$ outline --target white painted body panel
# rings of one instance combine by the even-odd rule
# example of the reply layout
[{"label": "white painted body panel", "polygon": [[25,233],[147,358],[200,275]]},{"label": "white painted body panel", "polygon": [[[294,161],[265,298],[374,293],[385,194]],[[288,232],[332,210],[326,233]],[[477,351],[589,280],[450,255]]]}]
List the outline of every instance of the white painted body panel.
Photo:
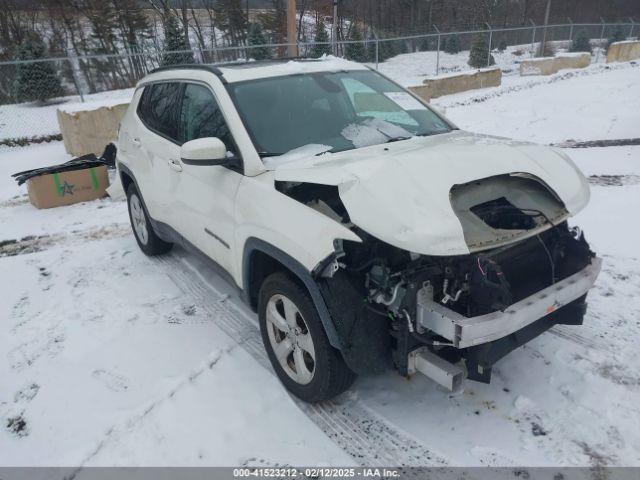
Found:
[{"label": "white painted body panel", "polygon": [[542,180],[559,196],[572,216],[580,211],[588,202],[589,190],[587,181],[570,159],[557,150],[532,144],[454,130],[450,133],[428,137],[415,137],[406,141],[331,154],[325,154],[287,163],[275,168],[275,180],[336,185],[352,222],[376,237],[396,247],[421,254],[436,255],[457,255],[469,253],[460,222],[450,203],[449,192],[453,185],[498,175],[514,173],[528,173]]},{"label": "white painted body panel", "polygon": [[[319,263],[335,251],[333,242],[336,238],[360,242],[360,238],[353,232],[339,223],[275,190],[273,173],[269,172],[256,177],[245,177],[240,186],[236,199],[236,228],[235,243],[240,249],[250,237],[254,237],[264,241],[281,250],[299,262],[310,271]],[[238,258],[233,276],[241,286],[242,258]]]}]

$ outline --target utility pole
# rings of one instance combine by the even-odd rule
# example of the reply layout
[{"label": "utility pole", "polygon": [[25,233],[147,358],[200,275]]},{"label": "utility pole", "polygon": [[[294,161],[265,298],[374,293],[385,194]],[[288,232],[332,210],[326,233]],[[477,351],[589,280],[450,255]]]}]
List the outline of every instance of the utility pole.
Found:
[{"label": "utility pole", "polygon": [[331,35],[331,39],[333,54],[337,56],[338,52],[337,43],[337,33],[338,11],[338,0],[333,0],[333,18]]},{"label": "utility pole", "polygon": [[288,57],[298,57],[297,38],[296,4],[296,0],[288,0],[287,15],[287,31]]},{"label": "utility pole", "polygon": [[549,19],[551,3],[552,0],[547,0],[547,2],[544,21],[544,25],[543,34],[540,46],[539,56],[541,57],[544,56],[546,40],[547,28],[548,23]]}]

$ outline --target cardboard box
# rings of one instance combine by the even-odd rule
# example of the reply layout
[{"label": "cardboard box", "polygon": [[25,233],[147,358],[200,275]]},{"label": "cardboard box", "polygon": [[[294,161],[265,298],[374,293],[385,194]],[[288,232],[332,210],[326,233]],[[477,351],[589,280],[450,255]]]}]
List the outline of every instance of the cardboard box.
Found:
[{"label": "cardboard box", "polygon": [[39,209],[56,207],[93,200],[106,196],[106,188],[110,185],[106,166],[98,166],[93,168],[74,170],[52,174],[41,175],[27,180],[27,187],[29,198],[32,204]]}]

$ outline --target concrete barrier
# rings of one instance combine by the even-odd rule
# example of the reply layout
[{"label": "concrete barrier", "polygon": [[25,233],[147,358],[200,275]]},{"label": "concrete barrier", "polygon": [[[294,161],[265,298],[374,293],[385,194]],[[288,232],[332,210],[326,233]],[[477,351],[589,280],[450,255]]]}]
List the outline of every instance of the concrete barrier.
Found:
[{"label": "concrete barrier", "polygon": [[557,72],[554,65],[554,57],[544,57],[540,58],[534,58],[527,60],[523,60],[520,64],[520,76],[539,75],[550,75]]},{"label": "concrete barrier", "polygon": [[591,59],[591,55],[586,52],[579,52],[575,53],[570,53],[560,54],[554,57],[547,57],[524,60],[520,63],[520,76],[539,75],[549,75],[554,74],[563,69],[572,69],[585,68],[590,65]]},{"label": "concrete barrier", "polygon": [[59,125],[66,151],[76,157],[90,153],[101,154],[107,144],[116,140],[119,124],[126,110],[128,103],[107,106],[89,103],[76,105],[66,108],[57,109],[57,116]]},{"label": "concrete barrier", "polygon": [[465,91],[502,85],[501,84],[502,73],[499,67],[495,67],[469,72],[451,74],[425,79],[422,85],[408,88],[414,93],[427,101],[433,98]]},{"label": "concrete barrier", "polygon": [[607,63],[631,61],[632,60],[640,59],[640,40],[633,41],[624,41],[612,43],[609,47],[607,53]]}]

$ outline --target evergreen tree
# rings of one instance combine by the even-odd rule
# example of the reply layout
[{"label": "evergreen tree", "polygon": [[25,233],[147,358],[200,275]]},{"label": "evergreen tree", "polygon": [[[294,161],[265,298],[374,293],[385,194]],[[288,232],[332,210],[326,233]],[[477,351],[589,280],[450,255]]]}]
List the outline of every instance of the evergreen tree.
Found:
[{"label": "evergreen tree", "polygon": [[446,45],[446,48],[443,48],[444,51],[449,54],[456,54],[460,52],[460,41],[458,36],[457,35],[454,35],[450,36]]},{"label": "evergreen tree", "polygon": [[40,36],[35,32],[29,32],[20,46],[18,53],[18,59],[23,60],[34,60],[34,62],[18,64],[16,73],[15,88],[15,95],[19,101],[36,101],[44,102],[51,98],[63,95],[63,91],[57,71],[54,62],[44,61],[36,61],[45,59],[48,57],[46,45]]},{"label": "evergreen tree", "polygon": [[379,53],[380,61],[385,61],[397,55],[396,46],[394,41],[381,41],[379,45]]},{"label": "evergreen tree", "polygon": [[606,49],[608,50],[609,46],[613,43],[617,42],[622,41],[626,38],[622,31],[618,28],[616,28],[608,39]]},{"label": "evergreen tree", "polygon": [[419,51],[427,51],[431,50],[431,41],[430,37],[423,37],[420,41],[419,45],[418,47]]},{"label": "evergreen tree", "polygon": [[483,34],[479,34],[475,39],[471,47],[468,65],[474,68],[483,68],[489,65],[494,65],[495,61],[492,55],[490,54],[488,45]]},{"label": "evergreen tree", "polygon": [[498,45],[498,51],[503,52],[505,51],[507,47],[507,43],[505,38],[501,38]]},{"label": "evergreen tree", "polygon": [[591,53],[591,47],[588,36],[584,31],[579,31],[572,43],[570,48],[570,52],[587,52]]},{"label": "evergreen tree", "polygon": [[320,21],[316,24],[315,37],[315,42],[312,49],[311,54],[312,57],[317,58],[321,57],[324,55],[331,55],[331,45],[327,42],[329,42],[329,37],[326,31],[324,23]]},{"label": "evergreen tree", "polygon": [[[255,45],[264,45],[268,43],[260,24],[255,23],[250,25],[249,30],[248,43],[250,46]],[[249,57],[258,60],[263,60],[271,58],[271,54],[269,48],[265,46],[260,46],[249,49]]]},{"label": "evergreen tree", "polygon": [[363,42],[363,38],[358,28],[354,25],[351,31],[350,35],[349,40],[356,43],[347,43],[345,47],[345,57],[350,60],[358,62],[367,62],[367,52],[365,46]]},{"label": "evergreen tree", "polygon": [[165,21],[164,26],[165,39],[163,56],[162,57],[162,65],[171,65],[189,63],[194,63],[194,58],[189,43],[187,40],[186,35],[177,19],[172,15],[168,15]]},{"label": "evergreen tree", "polygon": [[448,44],[447,38],[446,36],[442,36],[440,39],[440,50],[447,52],[448,47],[447,42]]}]

